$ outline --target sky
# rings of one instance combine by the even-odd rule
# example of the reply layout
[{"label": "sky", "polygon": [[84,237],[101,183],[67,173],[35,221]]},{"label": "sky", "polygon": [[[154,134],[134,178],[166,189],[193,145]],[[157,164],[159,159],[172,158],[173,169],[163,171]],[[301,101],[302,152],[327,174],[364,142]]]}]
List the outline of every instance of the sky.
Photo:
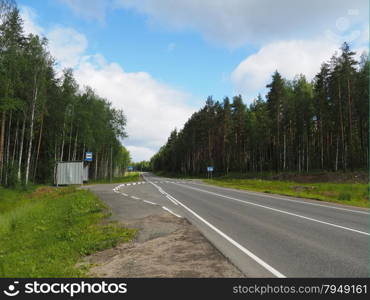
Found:
[{"label": "sky", "polygon": [[134,161],[149,160],[166,141],[173,128],[181,129],[191,114],[203,106],[207,97],[211,96],[216,100],[241,94],[246,103],[251,103],[260,92],[264,96],[273,72],[277,70],[289,80],[302,73],[311,81],[324,61],[328,61],[345,40],[360,55],[369,49],[369,0],[315,0],[307,1],[285,0],[118,0],[18,0],[26,32],[48,37],[50,53],[57,59],[59,72],[64,68],[73,68],[76,79],[81,87],[89,86],[115,106],[123,110],[127,118],[127,138],[123,140],[124,146],[129,150]]}]

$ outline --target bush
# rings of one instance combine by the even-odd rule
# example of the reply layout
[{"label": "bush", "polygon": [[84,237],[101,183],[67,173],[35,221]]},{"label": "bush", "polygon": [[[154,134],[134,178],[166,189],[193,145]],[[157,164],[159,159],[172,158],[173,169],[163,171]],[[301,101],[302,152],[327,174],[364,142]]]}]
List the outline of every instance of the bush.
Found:
[{"label": "bush", "polygon": [[347,201],[351,201],[351,194],[344,192],[343,192],[339,194],[338,199],[338,200]]}]

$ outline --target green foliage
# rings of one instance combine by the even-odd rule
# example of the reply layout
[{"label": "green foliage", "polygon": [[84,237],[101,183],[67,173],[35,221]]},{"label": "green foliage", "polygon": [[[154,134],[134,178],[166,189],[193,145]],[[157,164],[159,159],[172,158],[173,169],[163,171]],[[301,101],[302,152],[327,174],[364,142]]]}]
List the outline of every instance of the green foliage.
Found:
[{"label": "green foliage", "polygon": [[219,186],[260,192],[278,194],[297,197],[320,200],[344,204],[362,207],[368,207],[368,202],[367,185],[365,184],[328,183],[300,183],[289,181],[255,179],[241,179],[235,178],[231,177],[222,177],[211,180],[205,179],[204,181],[207,183]]},{"label": "green foliage", "polygon": [[112,180],[106,179],[100,179],[95,181],[93,180],[88,183],[89,184],[96,184],[115,183],[134,182],[136,182],[140,180],[140,176],[139,172],[125,172],[127,173],[123,176],[117,177],[112,178]]},{"label": "green foliage", "polygon": [[62,76],[58,78],[54,66],[56,62],[48,51],[47,40],[36,35],[25,35],[23,31],[23,23],[18,9],[12,0],[1,0],[0,5],[0,141],[0,184],[7,186],[15,186],[21,182],[27,184],[31,181],[42,183],[53,183],[55,174],[55,163],[59,161],[83,161],[85,151],[92,151],[96,159],[90,168],[90,177],[95,179],[110,178],[123,174],[130,160],[129,152],[121,145],[122,139],[126,137],[126,119],[122,110],[113,108],[109,101],[100,97],[89,87],[82,89],[78,86],[71,69],[64,70]]},{"label": "green foliage", "polygon": [[227,96],[221,103],[208,97],[203,108],[191,116],[180,131],[172,131],[167,142],[151,160],[152,169],[157,172],[179,173],[184,176],[193,175],[205,175],[207,166],[213,165],[216,174],[227,174],[231,172],[267,172],[265,171],[308,173],[313,170],[334,171],[344,171],[367,168],[368,164],[367,153],[369,153],[369,120],[368,116],[369,106],[368,84],[369,80],[369,64],[367,56],[363,55],[359,63],[354,58],[355,54],[345,42],[341,49],[341,53],[322,65],[321,69],[312,82],[308,82],[302,74],[289,81],[283,78],[277,70],[273,75],[271,82],[267,85],[268,91],[265,102],[260,94],[247,108],[240,96],[234,96],[231,102]]},{"label": "green foliage", "polygon": [[338,195],[338,200],[347,201],[351,201],[351,197],[352,198],[350,193],[346,192],[343,192]]},{"label": "green foliage", "polygon": [[115,223],[108,223],[100,224],[100,220],[107,215],[106,209],[95,195],[88,191],[78,190],[74,188],[61,188],[39,187],[31,193],[0,188],[0,276],[13,277],[73,277],[86,276],[83,270],[77,269],[76,264],[81,257],[106,248],[111,248],[119,242],[130,240],[136,234],[134,230],[123,228]]}]

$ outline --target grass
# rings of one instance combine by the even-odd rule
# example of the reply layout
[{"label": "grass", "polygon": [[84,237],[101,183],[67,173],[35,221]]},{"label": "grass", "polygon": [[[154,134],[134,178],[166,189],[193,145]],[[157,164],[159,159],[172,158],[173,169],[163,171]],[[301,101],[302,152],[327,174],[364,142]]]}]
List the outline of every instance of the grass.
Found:
[{"label": "grass", "polygon": [[107,248],[114,247],[117,243],[130,240],[135,234],[135,230],[124,228],[117,223],[107,222],[104,218],[108,216],[108,211],[97,196],[86,190],[79,190],[74,187],[57,188],[44,186],[35,188],[34,191],[24,191],[4,189],[0,189],[0,277],[80,277],[87,276],[86,270],[80,269],[75,265],[82,257]]},{"label": "grass", "polygon": [[368,207],[369,203],[368,198],[368,185],[361,183],[301,183],[290,181],[273,180],[253,179],[245,179],[225,177],[221,177],[213,179],[204,179],[203,181],[207,183],[223,187],[269,193],[298,197],[313,199],[326,201],[355,206],[362,207]]},{"label": "grass", "polygon": [[117,183],[131,182],[135,182],[139,181],[140,177],[140,173],[138,172],[129,172],[124,175],[125,176],[111,178],[113,179],[112,180],[108,179],[92,180],[91,180],[86,184],[98,184]]}]

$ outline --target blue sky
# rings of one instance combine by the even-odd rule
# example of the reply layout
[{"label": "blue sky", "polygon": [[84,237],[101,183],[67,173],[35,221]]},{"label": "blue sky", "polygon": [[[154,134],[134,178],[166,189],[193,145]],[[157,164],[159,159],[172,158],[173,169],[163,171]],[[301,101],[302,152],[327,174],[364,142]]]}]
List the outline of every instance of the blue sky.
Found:
[{"label": "blue sky", "polygon": [[200,108],[209,94],[220,101],[224,97],[241,93],[248,104],[259,92],[263,93],[273,71],[277,69],[289,79],[302,72],[311,80],[323,61],[328,59],[344,40],[349,41],[352,47],[360,53],[368,48],[368,0],[343,1],[339,0],[314,1],[223,0],[154,0],[18,0],[25,23],[25,31],[48,36],[50,50],[59,62],[59,68],[74,67],[76,77],[81,86],[88,85],[125,112],[128,119],[128,138],[124,142],[135,161],[150,158],[166,140],[171,130],[176,127],[180,128],[192,113]]}]

